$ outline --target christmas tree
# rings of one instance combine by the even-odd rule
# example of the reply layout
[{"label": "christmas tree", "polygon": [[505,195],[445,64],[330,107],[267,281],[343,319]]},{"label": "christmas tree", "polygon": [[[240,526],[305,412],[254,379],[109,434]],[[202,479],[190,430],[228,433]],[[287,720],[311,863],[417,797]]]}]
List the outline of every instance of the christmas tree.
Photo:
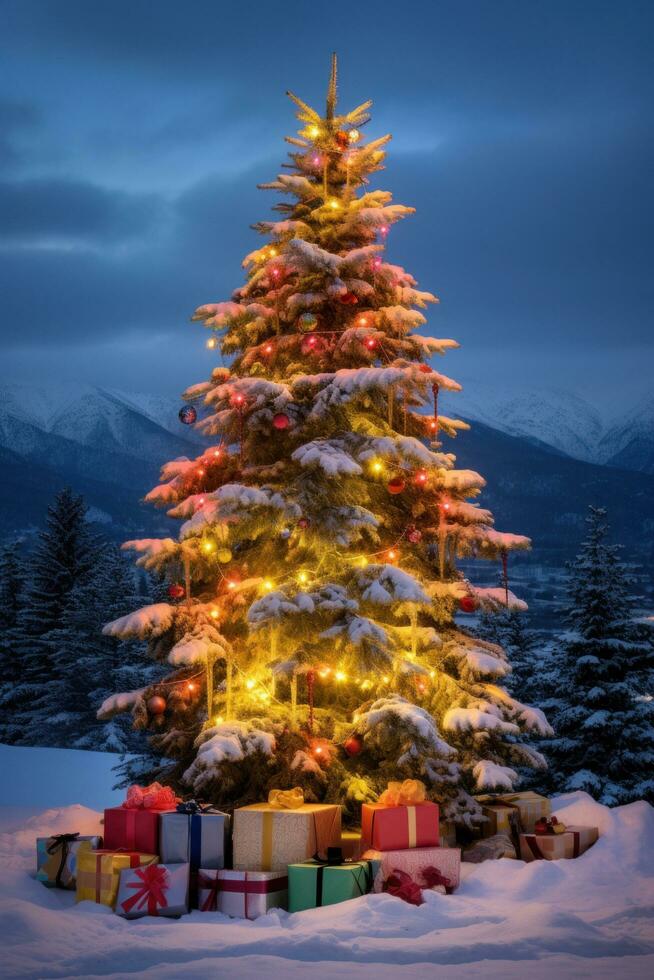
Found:
[{"label": "christmas tree", "polygon": [[427,321],[422,311],[438,300],[386,254],[391,227],[414,210],[392,202],[390,192],[368,189],[371,176],[382,169],[388,137],[364,140],[370,101],[342,115],[337,109],[335,57],[323,116],[290,92],[300,123],[284,174],[262,187],[282,194],[278,220],[256,224],[267,243],[244,258],[247,280],[228,301],[201,306],[193,316],[211,332],[207,345],[222,355],[208,382],[188,388],[183,420],[192,421],[214,442],[197,459],[168,462],[148,500],[182,522],[178,538],[128,541],[142,567],[169,576],[171,601],[153,604],[107,625],[110,635],[148,637],[152,656],[172,667],[164,682],[107,699],[100,716],[128,709],[170,765],[166,775],[181,790],[224,805],[264,800],[270,788],[301,785],[307,799],[342,802],[352,815],[362,800],[374,799],[389,779],[422,778],[447,816],[472,826],[481,816],[473,791],[513,788],[517,767],[545,765],[541,756],[521,739],[521,733],[551,733],[542,711],[524,705],[500,684],[511,668],[501,647],[476,638],[454,621],[456,612],[503,606],[525,608],[508,589],[476,589],[458,572],[457,557],[505,558],[510,551],[529,548],[529,539],[495,530],[491,514],[475,502],[485,483],[478,473],[460,469],[440,440],[468,427],[439,411],[439,396],[461,387],[428,363],[458,344],[418,333]]},{"label": "christmas tree", "polygon": [[575,560],[569,566],[568,602],[565,613],[568,628],[556,649],[548,679],[552,697],[548,702],[557,736],[543,745],[551,768],[545,781],[559,790],[584,790],[606,805],[617,805],[640,799],[654,800],[654,716],[651,688],[654,648],[651,626],[635,621],[632,573],[620,558],[620,547],[607,542],[608,528],[605,509],[590,507],[587,519],[588,533]]}]

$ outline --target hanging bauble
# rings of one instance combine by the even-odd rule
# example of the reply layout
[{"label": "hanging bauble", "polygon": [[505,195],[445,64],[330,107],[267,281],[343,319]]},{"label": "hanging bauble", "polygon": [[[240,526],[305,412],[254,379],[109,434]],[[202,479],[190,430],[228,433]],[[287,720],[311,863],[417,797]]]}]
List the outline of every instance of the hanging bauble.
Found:
[{"label": "hanging bauble", "polygon": [[353,292],[347,291],[339,295],[339,302],[344,305],[356,305],[358,302],[358,298]]},{"label": "hanging bauble", "polygon": [[314,313],[306,312],[301,314],[298,320],[298,324],[301,331],[306,332],[313,330],[317,325],[318,319]]},{"label": "hanging bauble", "polygon": [[343,742],[343,749],[349,757],[357,756],[363,750],[363,740],[357,735],[351,735]]},{"label": "hanging bauble", "polygon": [[179,410],[178,416],[181,422],[186,425],[193,424],[197,419],[197,410],[192,406],[184,406]]},{"label": "hanging bauble", "polygon": [[232,559],[232,551],[228,548],[222,548],[217,551],[216,557],[218,561],[222,564],[229,563]]},{"label": "hanging bauble", "polygon": [[147,707],[150,714],[155,715],[160,715],[164,713],[168,704],[165,699],[158,695],[153,695],[147,702]]},{"label": "hanging bauble", "polygon": [[388,482],[387,487],[388,492],[394,495],[402,493],[406,486],[405,480],[401,475],[397,475]]},{"label": "hanging bauble", "polygon": [[288,540],[289,537],[290,539],[291,534],[291,530],[288,528],[283,528],[280,533],[280,537],[284,540]]},{"label": "hanging bauble", "polygon": [[168,594],[171,598],[176,599],[182,598],[185,594],[185,588],[179,583],[174,583],[169,586],[168,590]]},{"label": "hanging bauble", "polygon": [[348,141],[353,144],[357,142],[361,137],[360,131],[355,128],[351,128],[348,133]]},{"label": "hanging bauble", "polygon": [[303,530],[308,528],[310,524],[309,518],[303,517],[298,520],[297,524],[298,528]]},{"label": "hanging bauble", "polygon": [[342,130],[338,130],[335,135],[335,140],[338,147],[342,152],[347,148],[350,141],[349,132]]},{"label": "hanging bauble", "polygon": [[290,424],[290,420],[288,416],[284,413],[278,413],[273,416],[272,423],[274,428],[281,431],[289,428]]},{"label": "hanging bauble", "polygon": [[420,542],[422,538],[422,532],[418,529],[414,527],[410,527],[407,532],[407,540],[411,543],[415,544]]},{"label": "hanging bauble", "polygon": [[459,607],[461,611],[467,613],[471,613],[475,611],[477,607],[477,603],[474,597],[469,595],[465,595],[459,599]]}]

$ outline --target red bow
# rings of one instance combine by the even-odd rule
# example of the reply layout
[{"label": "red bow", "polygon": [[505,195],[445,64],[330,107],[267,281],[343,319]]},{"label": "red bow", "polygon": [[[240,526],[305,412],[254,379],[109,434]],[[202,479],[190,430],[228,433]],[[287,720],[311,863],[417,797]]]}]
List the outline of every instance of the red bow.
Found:
[{"label": "red bow", "polygon": [[144,809],[163,810],[174,809],[179,801],[171,787],[161,785],[157,781],[146,787],[135,785],[129,787],[123,807],[129,809]]},{"label": "red bow", "polygon": [[168,903],[165,894],[169,886],[168,871],[163,865],[150,865],[135,870],[135,874],[141,880],[127,883],[128,888],[137,889],[134,895],[122,902],[121,906],[127,914],[134,908],[143,909],[147,900],[147,914],[154,916],[158,915],[158,908],[166,908]]},{"label": "red bow", "polygon": [[384,881],[383,889],[390,894],[400,898],[409,903],[418,906],[423,903],[422,891],[420,886],[414,881],[409,874],[396,868],[391,875]]},{"label": "red bow", "polygon": [[452,882],[446,877],[434,866],[428,866],[423,868],[421,873],[424,881],[424,887],[429,888],[433,888],[439,886],[443,886],[447,889],[452,887]]}]

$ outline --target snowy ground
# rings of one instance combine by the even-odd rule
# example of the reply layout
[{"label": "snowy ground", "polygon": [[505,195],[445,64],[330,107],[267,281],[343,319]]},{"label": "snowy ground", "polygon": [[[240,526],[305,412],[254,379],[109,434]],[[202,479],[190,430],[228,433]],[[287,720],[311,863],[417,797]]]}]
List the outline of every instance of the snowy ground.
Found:
[{"label": "snowy ground", "polygon": [[654,977],[654,810],[643,802],[609,811],[580,793],[558,799],[554,811],[568,823],[597,823],[602,837],[593,849],[575,861],[523,863],[506,860],[465,867],[462,885],[453,897],[427,893],[427,903],[418,909],[386,895],[372,895],[326,909],[290,915],[276,912],[254,922],[230,920],[217,913],[194,913],[180,920],[151,919],[129,922],[90,902],[75,907],[73,894],[44,888],[34,877],[34,837],[64,831],[96,832],[102,803],[115,801],[110,770],[112,757],[96,753],[0,747],[2,773],[0,922],[3,950],[0,974],[9,978],[81,977],[124,978],[142,977],[169,980],[220,977],[297,980],[352,977],[403,980],[432,977],[571,978]]}]

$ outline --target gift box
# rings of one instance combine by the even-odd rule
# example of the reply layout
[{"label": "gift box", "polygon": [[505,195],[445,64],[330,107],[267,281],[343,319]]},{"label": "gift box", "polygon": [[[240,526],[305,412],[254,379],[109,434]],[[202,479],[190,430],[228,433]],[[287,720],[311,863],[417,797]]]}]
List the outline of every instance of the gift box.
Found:
[{"label": "gift box", "polygon": [[445,879],[445,887],[448,892],[459,886],[460,875],[461,852],[459,848],[426,847],[420,848],[385,851],[370,849],[364,852],[363,859],[378,862],[378,869],[374,877],[373,892],[383,892],[386,881],[397,871],[406,872],[421,888],[434,887],[428,882],[439,883],[439,878]]},{"label": "gift box", "polygon": [[189,881],[190,867],[188,863],[181,864],[154,864],[142,867],[123,869],[120,873],[120,881],[115,909],[115,913],[130,919],[146,916],[159,916],[178,917],[189,912]]},{"label": "gift box", "polygon": [[341,836],[340,845],[344,860],[359,860],[364,849],[361,832],[359,831],[342,831]]},{"label": "gift box", "polygon": [[317,854],[321,856],[326,854],[328,846],[338,846],[341,838],[341,806],[330,804],[300,804],[301,794],[296,798],[280,797],[273,790],[267,803],[255,804],[237,809],[234,813],[233,824],[233,866],[235,870],[286,871],[289,864],[301,862]]},{"label": "gift box", "polygon": [[102,846],[102,838],[97,836],[83,836],[76,833],[55,835],[47,838],[37,838],[37,869],[36,878],[48,887],[57,887],[72,890],[76,888],[76,872],[78,855],[83,851],[88,851],[96,849]]},{"label": "gift box", "polygon": [[114,907],[118,893],[120,873],[122,869],[152,865],[156,865],[159,859],[157,855],[126,851],[113,851],[105,848],[101,850],[79,852],[77,863],[77,902],[88,900]]},{"label": "gift box", "polygon": [[288,909],[292,912],[334,904],[362,896],[372,890],[373,872],[370,861],[341,862],[342,855],[337,847],[339,863],[326,863],[313,860],[288,865]]},{"label": "gift box", "polygon": [[380,803],[362,805],[362,838],[364,847],[382,851],[393,851],[403,849],[437,846],[439,842],[439,809],[437,804],[426,801],[412,806],[387,806]]},{"label": "gift box", "polygon": [[482,836],[489,837],[499,833],[512,834],[516,813],[519,818],[519,829],[526,833],[533,833],[536,822],[540,818],[549,816],[551,812],[551,802],[545,797],[532,791],[526,791],[521,793],[505,794],[498,796],[489,795],[476,797],[477,801],[482,805],[482,812],[488,819],[482,827]]},{"label": "gift box", "polygon": [[121,849],[159,854],[159,822],[160,814],[165,811],[174,811],[179,801],[170,787],[164,787],[157,782],[148,787],[133,786],[128,789],[126,801],[119,807],[104,809],[104,849],[113,850]]},{"label": "gift box", "polygon": [[560,833],[530,834],[524,833],[520,835],[520,858],[527,862],[539,859],[549,860],[570,859],[578,857],[587,850],[597,841],[599,835],[597,827],[567,826],[564,832]]},{"label": "gift box", "polygon": [[190,864],[191,872],[196,872],[199,868],[212,869],[221,869],[225,867],[230,819],[228,815],[211,807],[202,808],[195,804],[182,803],[178,805],[177,811],[162,812],[159,817],[159,853],[162,864]]},{"label": "gift box", "polygon": [[198,906],[201,911],[218,911],[233,917],[255,919],[274,908],[286,909],[288,904],[288,879],[286,871],[245,871],[201,869],[198,875]]}]

